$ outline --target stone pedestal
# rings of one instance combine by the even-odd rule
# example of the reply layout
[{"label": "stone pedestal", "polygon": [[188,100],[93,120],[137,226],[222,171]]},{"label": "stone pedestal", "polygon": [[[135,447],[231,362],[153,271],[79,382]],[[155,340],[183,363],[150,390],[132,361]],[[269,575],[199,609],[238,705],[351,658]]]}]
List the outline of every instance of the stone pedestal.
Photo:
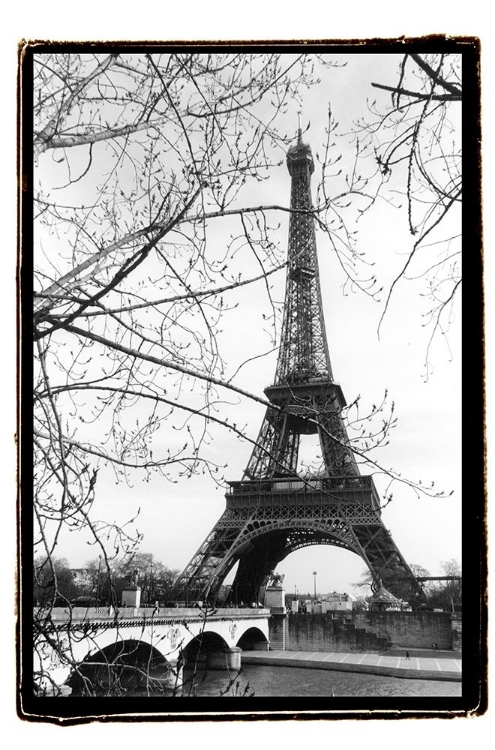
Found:
[{"label": "stone pedestal", "polygon": [[141,599],[141,588],[137,586],[130,585],[125,587],[122,591],[121,598],[121,603],[122,607],[131,607],[136,609],[140,607]]},{"label": "stone pedestal", "polygon": [[285,611],[285,593],[284,589],[280,586],[270,586],[266,588],[265,595],[265,607],[275,611],[280,612]]}]

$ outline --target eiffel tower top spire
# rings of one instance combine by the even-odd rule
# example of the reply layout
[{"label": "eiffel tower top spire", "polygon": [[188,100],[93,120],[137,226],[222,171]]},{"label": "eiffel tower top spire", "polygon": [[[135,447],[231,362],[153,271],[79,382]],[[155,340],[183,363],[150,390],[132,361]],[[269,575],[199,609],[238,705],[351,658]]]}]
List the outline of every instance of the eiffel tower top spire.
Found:
[{"label": "eiffel tower top spire", "polygon": [[284,313],[280,347],[275,379],[275,385],[299,383],[324,378],[333,382],[333,377],[325,332],[318,267],[314,219],[311,191],[311,176],[314,171],[314,162],[310,146],[304,143],[299,120],[297,143],[287,151],[287,165],[291,178],[291,212],[289,226],[288,261]]},{"label": "eiffel tower top spire", "polygon": [[326,474],[330,476],[359,475],[356,462],[351,450],[346,447],[347,435],[340,413],[345,401],[341,388],[333,379],[325,330],[319,279],[313,208],[311,197],[311,175],[315,169],[310,146],[304,143],[300,134],[297,141],[287,152],[287,165],[291,178],[291,213],[289,223],[288,259],[284,311],[279,352],[274,383],[264,390],[266,396],[280,411],[269,407],[257,442],[245,472],[245,477],[249,479],[297,476],[300,435],[319,434]]}]

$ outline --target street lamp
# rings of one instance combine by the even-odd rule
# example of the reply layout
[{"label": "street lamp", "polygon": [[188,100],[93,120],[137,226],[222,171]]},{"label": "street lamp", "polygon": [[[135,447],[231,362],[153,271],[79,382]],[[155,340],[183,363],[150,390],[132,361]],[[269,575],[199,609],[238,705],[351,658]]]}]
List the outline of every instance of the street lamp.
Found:
[{"label": "street lamp", "polygon": [[100,577],[101,561],[102,557],[101,553],[98,557],[98,569],[97,578],[96,599],[96,605],[98,608],[99,604],[99,600],[98,602],[99,596]]},{"label": "street lamp", "polygon": [[313,571],[314,581],[314,598],[316,601],[316,580],[317,572],[315,571]]}]

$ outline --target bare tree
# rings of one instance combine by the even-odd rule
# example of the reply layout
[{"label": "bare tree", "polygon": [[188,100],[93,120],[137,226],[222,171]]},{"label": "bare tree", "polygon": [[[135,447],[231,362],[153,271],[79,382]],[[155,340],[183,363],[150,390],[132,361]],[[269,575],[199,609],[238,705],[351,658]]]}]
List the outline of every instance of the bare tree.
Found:
[{"label": "bare tree", "polygon": [[[201,446],[207,438],[207,424],[226,420],[215,415],[216,386],[239,390],[228,381],[218,341],[219,322],[228,304],[225,297],[232,288],[253,281],[236,275],[232,264],[235,254],[253,253],[259,262],[260,279],[282,265],[276,246],[268,239],[266,213],[240,203],[239,194],[250,179],[262,179],[264,171],[278,160],[284,141],[276,129],[276,119],[301,87],[312,80],[306,55],[282,61],[278,55],[99,55],[43,54],[35,58],[35,152],[38,158],[36,198],[35,341],[37,366],[35,376],[36,513],[39,545],[48,553],[56,542],[62,525],[89,527],[104,556],[101,533],[114,534],[115,549],[132,550],[134,540],[126,531],[89,518],[99,463],[113,466],[117,479],[128,479],[129,469],[157,470],[169,479],[203,469],[215,474],[219,467],[201,457]],[[205,248],[211,220],[237,213],[239,232],[222,247]],[[185,418],[180,443],[153,451],[152,436],[181,409]],[[277,100],[266,123],[257,114],[257,105],[269,94]],[[56,525],[48,538],[45,532],[49,520]],[[195,393],[186,399],[181,396],[190,385]],[[270,148],[279,147],[276,159],[269,154]]]},{"label": "bare tree", "polygon": [[462,607],[462,568],[456,559],[451,559],[446,561],[442,561],[441,566],[445,579],[434,585],[431,588],[429,599],[432,606],[441,608],[447,611],[454,611],[456,607]]},{"label": "bare tree", "polygon": [[462,164],[461,119],[462,86],[460,53],[420,54],[408,51],[401,60],[397,80],[388,82],[373,82],[378,97],[368,104],[370,114],[356,123],[355,134],[361,167],[365,170],[366,188],[372,198],[364,211],[381,199],[407,208],[402,214],[411,238],[409,246],[402,249],[401,258],[392,278],[384,282],[384,304],[379,328],[382,324],[393,296],[404,281],[420,280],[419,293],[428,298],[429,304],[424,314],[424,325],[430,328],[427,363],[432,342],[437,334],[446,334],[452,321],[461,285],[461,244]]},{"label": "bare tree", "polygon": [[[50,560],[65,532],[85,530],[102,559],[102,569],[110,578],[114,556],[134,553],[141,539],[132,526],[99,519],[93,508],[98,471],[112,469],[117,481],[131,482],[131,470],[146,478],[153,469],[170,481],[202,471],[220,480],[220,465],[206,450],[216,424],[242,437],[244,429],[231,422],[223,406],[229,394],[264,401],[234,384],[221,351],[220,326],[227,311],[235,305],[228,293],[245,285],[261,282],[265,289],[273,324],[276,312],[268,277],[284,266],[283,254],[271,236],[276,205],[256,205],[253,189],[284,157],[289,138],[278,128],[290,102],[297,101],[303,88],[316,83],[311,56],[231,54],[76,54],[47,52],[34,55],[35,257],[34,339],[35,343],[34,422],[35,550]],[[211,241],[213,222],[226,222],[226,236],[221,232]],[[169,428],[166,442],[159,433],[164,423]],[[47,633],[45,612],[38,632]],[[258,270],[249,278],[243,269],[255,266]]]},{"label": "bare tree", "polygon": [[[396,582],[396,587],[398,591],[397,597],[406,602],[408,602],[412,595],[410,582],[405,580],[401,581],[400,582],[401,574],[400,570],[397,577],[398,579],[398,585]],[[372,590],[373,580],[372,574],[368,571],[364,571],[360,578],[360,580],[353,585],[358,589]],[[421,565],[412,563],[409,567],[416,578],[420,579],[425,576],[430,576],[429,571],[422,566]],[[366,593],[363,597],[367,600],[371,597]]]},{"label": "bare tree", "polygon": [[[277,319],[277,305],[273,299],[268,277],[284,266],[284,253],[273,236],[271,218],[285,206],[250,204],[252,184],[259,185],[282,160],[290,138],[277,129],[291,99],[298,99],[301,89],[316,82],[313,56],[180,54],[75,55],[41,54],[35,58],[35,220],[36,259],[35,276],[35,469],[37,544],[46,555],[54,548],[63,527],[88,529],[104,557],[103,535],[114,540],[113,552],[133,550],[133,533],[90,516],[99,466],[111,466],[118,481],[130,481],[130,470],[157,471],[170,481],[203,470],[218,478],[221,466],[203,453],[213,425],[222,425],[241,438],[245,435],[220,406],[229,394],[266,403],[262,398],[236,385],[221,348],[221,329],[227,312],[237,305],[232,290],[258,282],[265,290],[273,324]],[[326,211],[337,212],[341,196],[326,197],[314,210],[319,223],[327,227]],[[162,424],[175,426],[178,439],[165,445],[159,441]],[[229,234],[209,241],[213,223],[226,221]],[[243,268],[257,266],[258,273],[243,279]],[[344,230],[340,246],[352,254]]]},{"label": "bare tree", "polygon": [[69,602],[71,596],[74,595],[75,589],[70,568],[66,559],[60,558],[53,556],[46,556],[43,558],[35,558],[33,568],[33,604],[45,607],[49,607],[55,604],[64,605]]}]

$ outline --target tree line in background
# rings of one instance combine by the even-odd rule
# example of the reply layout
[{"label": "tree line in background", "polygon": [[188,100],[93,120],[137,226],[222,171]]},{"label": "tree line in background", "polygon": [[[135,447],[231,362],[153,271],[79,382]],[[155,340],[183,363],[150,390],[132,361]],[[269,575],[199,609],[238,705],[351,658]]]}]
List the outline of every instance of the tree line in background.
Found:
[{"label": "tree line in background", "polygon": [[[425,602],[421,606],[431,610],[436,609],[451,611],[462,609],[462,570],[457,560],[451,559],[446,561],[442,561],[440,565],[443,574],[436,580],[426,580],[435,579],[428,570],[418,564],[411,564],[410,567],[415,577],[421,581],[426,597]],[[410,595],[409,583],[405,581],[401,587],[398,579],[398,597],[407,603]],[[369,572],[365,572],[359,582],[354,585],[358,591],[371,586],[372,579]],[[370,596],[360,595],[357,599],[355,608],[365,608],[370,600]]]},{"label": "tree line in background", "polygon": [[100,558],[89,561],[82,569],[72,569],[65,558],[52,558],[51,562],[46,558],[35,558],[34,569],[33,604],[42,607],[76,605],[108,605],[119,606],[123,589],[131,584],[141,587],[141,601],[143,605],[153,604],[158,600],[163,602],[170,599],[172,584],[179,571],[168,568],[149,553],[138,552],[133,556],[117,563],[112,563],[109,570]]},{"label": "tree line in background", "polygon": [[[119,606],[123,589],[131,584],[141,587],[141,602],[143,606],[153,605],[158,601],[162,605],[173,604],[173,583],[179,572],[168,568],[151,554],[138,552],[131,559],[112,565],[110,573],[102,565],[101,558],[91,560],[81,569],[72,569],[65,558],[52,558],[54,573],[47,559],[35,559],[34,572],[33,604],[42,607],[75,605],[88,606],[108,605]],[[444,580],[432,581],[422,581],[426,595],[425,606],[429,609],[441,609],[445,611],[453,611],[462,608],[462,569],[455,559],[441,562]],[[418,580],[432,578],[430,572],[420,565],[412,564],[411,569]],[[354,611],[368,607],[371,596],[360,594],[353,604]],[[371,576],[367,571],[355,586],[359,590],[371,586]],[[223,586],[220,591],[217,604],[221,603],[228,592],[229,586]],[[410,592],[406,581],[400,598],[407,602]]]}]

